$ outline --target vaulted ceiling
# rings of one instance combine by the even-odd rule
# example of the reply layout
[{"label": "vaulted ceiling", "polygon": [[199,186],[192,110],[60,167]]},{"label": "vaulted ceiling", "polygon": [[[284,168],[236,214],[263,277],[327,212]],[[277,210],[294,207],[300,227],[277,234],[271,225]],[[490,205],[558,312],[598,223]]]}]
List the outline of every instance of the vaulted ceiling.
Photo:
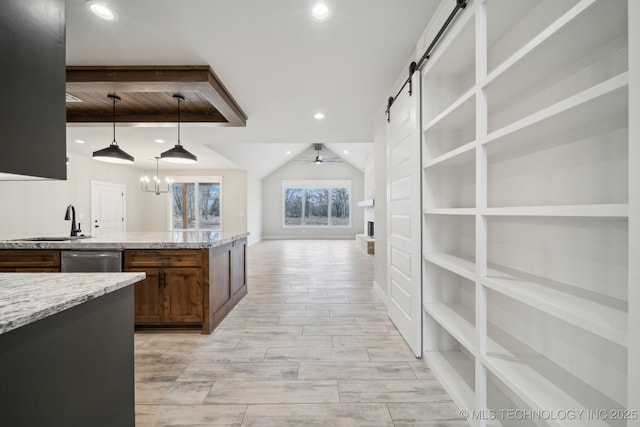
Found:
[{"label": "vaulted ceiling", "polygon": [[[412,53],[417,40],[428,23],[439,0],[323,0],[333,11],[326,22],[315,22],[309,14],[315,0],[105,0],[119,16],[115,22],[104,21],[91,14],[83,0],[67,0],[67,66],[136,66],[209,65],[247,116],[246,127],[224,127],[183,123],[181,139],[183,145],[200,158],[194,169],[227,168],[244,168],[259,176],[264,176],[314,143],[324,143],[331,150],[358,167],[362,167],[367,154],[372,152],[374,120],[384,118],[383,110],[392,85]],[[152,158],[175,144],[177,132],[175,123],[138,126],[118,124],[116,137],[121,147],[136,157],[136,167],[147,168],[154,163]],[[105,124],[101,126],[68,126],[68,151],[86,154],[109,145],[112,138],[111,127]],[[317,111],[325,114],[323,121],[312,118]]]}]

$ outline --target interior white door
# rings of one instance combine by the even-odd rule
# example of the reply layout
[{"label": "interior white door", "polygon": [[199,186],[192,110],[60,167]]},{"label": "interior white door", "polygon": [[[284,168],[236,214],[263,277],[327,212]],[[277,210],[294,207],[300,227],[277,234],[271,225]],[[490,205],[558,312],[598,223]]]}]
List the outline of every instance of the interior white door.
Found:
[{"label": "interior white door", "polygon": [[95,236],[103,234],[124,231],[126,219],[125,214],[125,201],[126,187],[125,185],[93,181],[91,183],[91,235]]},{"label": "interior white door", "polygon": [[391,107],[390,118],[387,128],[387,274],[388,314],[417,357],[422,357],[421,263],[420,254],[421,249],[420,210],[420,136],[419,105],[420,83],[419,72],[413,75],[413,95],[409,95],[407,86],[399,95]]}]

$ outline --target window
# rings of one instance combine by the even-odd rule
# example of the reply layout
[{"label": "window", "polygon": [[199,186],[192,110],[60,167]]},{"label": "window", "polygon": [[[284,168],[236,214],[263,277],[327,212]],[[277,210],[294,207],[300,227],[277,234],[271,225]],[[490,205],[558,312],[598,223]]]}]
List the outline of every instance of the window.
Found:
[{"label": "window", "polygon": [[170,230],[209,230],[218,231],[221,227],[220,213],[221,209],[221,177],[182,178],[177,177],[173,185],[173,192],[170,196]]},{"label": "window", "polygon": [[283,227],[350,227],[350,193],[351,181],[283,181]]}]

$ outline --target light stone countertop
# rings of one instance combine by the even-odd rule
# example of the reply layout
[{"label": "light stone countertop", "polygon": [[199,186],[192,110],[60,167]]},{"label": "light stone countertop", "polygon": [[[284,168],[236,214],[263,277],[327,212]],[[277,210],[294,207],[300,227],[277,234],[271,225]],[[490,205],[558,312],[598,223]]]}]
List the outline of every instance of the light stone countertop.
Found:
[{"label": "light stone countertop", "polygon": [[68,309],[133,284],[145,278],[145,273],[0,273],[0,334],[5,333]]},{"label": "light stone countertop", "polygon": [[56,241],[27,241],[18,239],[0,241],[0,249],[34,249],[89,250],[114,250],[137,249],[197,249],[217,247],[248,236],[249,232],[196,232],[188,231],[186,232],[127,232],[74,240]]}]

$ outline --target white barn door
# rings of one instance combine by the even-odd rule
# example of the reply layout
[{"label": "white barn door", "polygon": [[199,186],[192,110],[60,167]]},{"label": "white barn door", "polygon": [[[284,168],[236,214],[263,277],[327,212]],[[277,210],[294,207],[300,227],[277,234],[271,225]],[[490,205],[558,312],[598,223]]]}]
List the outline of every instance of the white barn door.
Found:
[{"label": "white barn door", "polygon": [[387,286],[389,316],[417,357],[422,357],[421,262],[420,256],[421,250],[420,185],[421,177],[419,101],[420,93],[420,73],[414,73],[413,78],[413,95],[409,95],[407,86],[399,95],[390,108],[390,120],[387,126]]}]

